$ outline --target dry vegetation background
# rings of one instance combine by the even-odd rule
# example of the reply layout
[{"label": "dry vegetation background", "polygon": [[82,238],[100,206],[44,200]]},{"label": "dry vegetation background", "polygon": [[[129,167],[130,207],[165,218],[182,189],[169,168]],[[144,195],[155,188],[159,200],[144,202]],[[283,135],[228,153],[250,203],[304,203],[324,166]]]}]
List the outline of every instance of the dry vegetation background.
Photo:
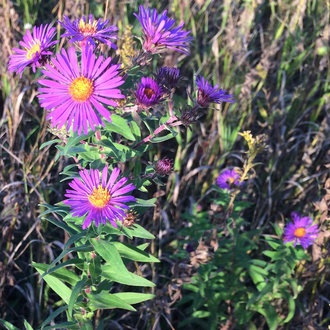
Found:
[{"label": "dry vegetation background", "polygon": [[[182,130],[176,141],[159,145],[159,155],[174,158],[175,166],[166,186],[153,186],[149,194],[158,198],[157,207],[146,214],[140,222],[157,236],[151,251],[163,261],[154,268],[145,272],[157,283],[156,299],[140,306],[137,313],[113,313],[112,329],[171,329],[183,316],[173,303],[181,297],[180,284],[192,273],[185,273],[168,255],[175,253],[176,232],[185,224],[181,214],[202,196],[214,182],[220,169],[240,164],[245,142],[236,134],[243,130],[251,130],[253,134],[266,134],[268,148],[258,159],[261,163],[254,178],[245,189],[245,198],[254,204],[244,213],[254,229],[263,226],[271,231],[270,223],[282,224],[292,211],[310,214],[321,224],[323,231],[312,251],[312,260],[297,273],[305,289],[300,297],[301,309],[308,312],[308,318],[298,311],[288,327],[292,329],[325,329],[330,319],[329,308],[329,278],[326,221],[330,197],[329,160],[329,2],[325,0],[249,0],[243,1],[175,0],[167,2],[149,2],[160,10],[169,7],[169,14],[179,21],[184,20],[194,37],[190,58],[171,53],[162,60],[168,65],[175,65],[179,59],[185,80],[181,87],[182,94],[192,90],[193,75],[200,73],[236,96],[236,105],[230,109],[225,103],[220,111],[213,110],[193,126],[190,137]],[[53,204],[63,199],[65,184],[59,184],[59,176],[67,159],[55,160],[57,151],[52,145],[40,150],[41,143],[55,138],[49,131],[44,111],[40,108],[36,99],[37,85],[32,74],[24,74],[21,79],[7,71],[8,57],[23,37],[25,24],[56,23],[64,14],[76,18],[90,11],[98,17],[107,16],[123,32],[127,24],[135,25],[133,32],[138,32],[137,21],[131,13],[138,11],[135,1],[79,1],[3,0],[0,6],[0,66],[1,78],[0,125],[0,318],[10,321],[20,328],[25,317],[35,328],[47,317],[52,303],[58,299],[44,284],[38,281],[38,275],[30,265],[31,261],[47,262],[58,255],[66,239],[63,233],[50,224],[39,220],[38,216],[43,210],[39,204],[45,203]],[[210,212],[219,212],[210,205]],[[180,263],[191,265],[191,260]]]}]

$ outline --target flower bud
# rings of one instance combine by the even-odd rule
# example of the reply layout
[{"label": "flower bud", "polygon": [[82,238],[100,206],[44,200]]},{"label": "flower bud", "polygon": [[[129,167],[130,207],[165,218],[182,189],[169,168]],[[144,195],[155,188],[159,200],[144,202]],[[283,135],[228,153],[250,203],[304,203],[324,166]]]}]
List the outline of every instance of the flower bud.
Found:
[{"label": "flower bud", "polygon": [[168,175],[169,175],[172,170],[172,164],[171,160],[167,158],[163,158],[163,159],[158,160],[156,164],[154,165],[154,169],[157,174],[161,176]]}]

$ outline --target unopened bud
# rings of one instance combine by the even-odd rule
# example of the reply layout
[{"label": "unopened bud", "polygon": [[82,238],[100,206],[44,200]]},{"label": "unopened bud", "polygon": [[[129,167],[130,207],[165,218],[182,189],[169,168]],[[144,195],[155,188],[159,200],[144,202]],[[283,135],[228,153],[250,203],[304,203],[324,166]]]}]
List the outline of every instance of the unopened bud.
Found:
[{"label": "unopened bud", "polygon": [[193,109],[186,109],[188,110],[184,110],[180,118],[181,121],[183,125],[188,126],[191,124],[192,124],[196,123],[197,119],[197,111]]},{"label": "unopened bud", "polygon": [[154,169],[157,174],[162,176],[167,175],[169,175],[172,170],[172,164],[171,160],[167,158],[163,158],[163,159],[158,160],[156,164],[154,165]]}]

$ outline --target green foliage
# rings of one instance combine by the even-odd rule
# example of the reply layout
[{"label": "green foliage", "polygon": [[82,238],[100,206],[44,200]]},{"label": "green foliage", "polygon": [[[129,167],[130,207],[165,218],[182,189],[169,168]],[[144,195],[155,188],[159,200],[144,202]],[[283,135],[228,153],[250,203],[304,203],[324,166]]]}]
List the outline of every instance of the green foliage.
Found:
[{"label": "green foliage", "polygon": [[[167,152],[175,157],[175,176],[166,190],[166,203],[158,198],[158,206],[173,217],[169,219],[172,232],[184,226],[180,233],[188,241],[197,242],[211,236],[216,227],[219,247],[207,265],[202,265],[192,284],[185,286],[194,294],[183,295],[183,310],[196,327],[209,328],[208,321],[225,324],[233,314],[253,330],[256,318],[266,318],[270,328],[281,326],[289,327],[296,307],[307,308],[315,320],[320,315],[317,295],[325,286],[324,275],[311,275],[305,280],[314,282],[305,288],[305,300],[296,297],[302,289],[298,274],[293,273],[294,265],[306,257],[301,249],[281,244],[281,229],[273,224],[277,236],[272,236],[271,221],[291,212],[294,206],[311,212],[312,202],[321,197],[324,188],[322,159],[327,149],[325,111],[329,93],[327,57],[329,49],[325,32],[329,27],[325,1],[300,1],[298,6],[290,0],[275,1],[206,1],[187,6],[176,0],[168,6],[170,16],[178,22],[183,20],[194,36],[189,57],[166,54],[142,69],[137,65],[129,69],[124,87],[130,106],[134,103],[130,97],[135,84],[142,76],[150,76],[159,61],[181,64],[185,77],[180,94],[173,97],[175,114],[194,101],[184,96],[185,90],[193,89],[193,76],[198,72],[235,95],[236,103],[229,106],[222,104],[212,109],[190,130],[166,127],[162,133],[150,139],[151,144],[138,145],[147,134],[151,134],[167,120],[166,106],[158,114],[116,112],[111,123],[99,129],[101,141],[93,133],[81,136],[67,132],[58,139],[49,140],[45,121],[35,98],[35,76],[31,72],[19,80],[7,72],[8,47],[16,46],[24,31],[24,24],[43,24],[57,21],[65,12],[73,19],[92,12],[96,17],[115,16],[121,35],[128,24],[134,24],[133,32],[142,35],[140,27],[133,15],[141,1],[108,8],[96,1],[80,2],[70,9],[62,1],[44,2],[37,0],[3,1],[4,37],[2,76],[2,90],[4,108],[1,125],[1,154],[2,158],[0,207],[9,205],[4,213],[2,256],[14,256],[18,266],[33,264],[47,285],[36,285],[32,276],[26,276],[26,268],[21,272],[5,261],[3,275],[6,280],[15,276],[16,287],[32,285],[35,298],[44,287],[44,303],[12,295],[2,306],[7,319],[18,321],[14,311],[24,303],[25,307],[19,328],[30,327],[24,317],[35,327],[46,317],[40,328],[93,328],[90,322],[96,308],[121,308],[133,310],[132,305],[152,298],[148,281],[145,288],[116,283],[102,275],[113,276],[106,260],[99,254],[93,259],[95,237],[110,245],[126,281],[141,281],[135,262],[156,262],[155,257],[145,252],[144,240],[154,239],[158,229],[154,220],[145,228],[136,224],[129,228],[124,227],[100,226],[89,232],[81,232],[82,218],[72,217],[67,206],[57,203],[69,180],[78,176],[78,167],[102,169],[106,162],[112,168],[119,164],[138,189],[139,198],[136,204],[131,203],[140,215],[155,204],[155,199],[145,200],[151,185],[163,183],[155,176],[151,163],[155,157]],[[188,198],[199,201],[215,178],[201,170],[199,177],[189,176],[196,164],[216,170],[224,166],[237,164],[241,142],[236,133],[245,129],[268,134],[270,148],[262,157],[263,166],[258,167],[257,177],[246,192],[252,204],[235,200],[235,212],[224,222],[223,213],[214,222],[210,221],[208,203],[205,211],[177,217]],[[62,250],[46,263],[47,249],[54,249],[53,241],[62,238],[63,232],[68,233],[69,239]],[[228,206],[230,195],[218,190],[219,198],[211,201],[222,208]],[[145,317],[155,325],[163,311],[158,310]],[[41,233],[45,240],[38,254],[33,247]],[[40,212],[43,220],[41,226],[30,227]],[[90,312],[83,314],[84,299],[90,299]],[[74,320],[50,326],[50,321],[65,320],[65,315]],[[65,298],[54,303],[53,289]],[[149,5],[163,11],[165,4],[158,2]],[[164,275],[168,269],[163,262],[157,270]],[[33,315],[31,306],[37,306],[41,316]],[[186,257],[186,251],[182,248],[175,257]],[[18,329],[6,321],[0,320],[9,329]],[[90,295],[84,291],[87,285],[92,289]],[[17,246],[23,255],[17,260]],[[176,143],[166,143],[175,136]],[[118,290],[140,291],[114,293]],[[318,324],[326,326],[328,318]],[[40,208],[36,207],[35,200],[40,200]],[[237,256],[232,258],[232,246]],[[230,287],[233,293],[222,291]],[[19,219],[19,230],[14,230]],[[162,245],[163,253],[169,247]]]},{"label": "green foliage", "polygon": [[[228,320],[232,320],[237,328],[241,328],[255,321],[257,313],[263,315],[270,329],[274,330],[290,321],[294,315],[297,296],[302,289],[296,277],[294,271],[299,261],[308,258],[303,250],[289,245],[284,245],[282,239],[278,237],[283,235],[277,226],[277,236],[269,235],[263,235],[261,230],[248,230],[248,225],[238,213],[245,208],[240,206],[241,202],[236,200],[232,217],[236,218],[235,225],[229,218],[227,230],[217,229],[210,222],[207,212],[196,213],[184,216],[190,221],[191,226],[181,231],[181,235],[186,237],[186,242],[207,240],[208,234],[216,229],[216,236],[212,236],[217,242],[218,246],[213,255],[209,260],[199,266],[198,271],[192,278],[192,283],[183,285],[187,292],[177,306],[185,305],[187,318],[180,323],[181,328],[191,324],[201,325],[210,329],[218,329],[220,325],[224,325]],[[220,195],[211,202],[223,204],[223,200]]]},{"label": "green foliage", "polygon": [[[140,226],[136,225],[130,228],[124,228],[118,229],[111,226],[100,227],[84,231],[70,222],[72,218],[67,207],[58,206],[58,212],[68,213],[64,218],[68,224],[65,228],[69,228],[70,237],[64,247],[63,251],[50,265],[34,263],[31,264],[39,272],[50,288],[56,292],[67,305],[67,307],[59,309],[47,318],[47,322],[62,312],[67,311],[68,320],[72,321],[84,311],[84,318],[90,319],[93,315],[93,311],[101,308],[105,309],[120,308],[130,310],[136,310],[131,305],[153,298],[153,294],[134,292],[123,292],[119,294],[110,294],[114,282],[137,287],[151,287],[155,285],[148,280],[129,271],[123,259],[124,258],[129,266],[129,260],[137,262],[159,262],[157,259],[144,251],[147,246],[136,247],[115,240],[122,235],[131,238],[140,237],[149,239],[155,237]],[[60,261],[69,253],[77,253],[77,258]],[[54,212],[56,207],[44,205]],[[60,227],[64,227],[62,223],[52,222]],[[48,215],[47,209],[42,216]]]}]

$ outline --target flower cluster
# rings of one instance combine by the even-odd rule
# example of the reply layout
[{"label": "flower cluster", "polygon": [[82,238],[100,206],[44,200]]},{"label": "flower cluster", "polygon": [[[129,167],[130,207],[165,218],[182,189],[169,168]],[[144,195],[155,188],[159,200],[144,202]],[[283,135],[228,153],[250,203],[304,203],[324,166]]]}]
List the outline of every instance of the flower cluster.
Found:
[{"label": "flower cluster", "polygon": [[[137,63],[143,66],[151,63],[153,54],[170,49],[189,56],[189,46],[193,38],[183,28],[184,23],[176,25],[175,20],[168,17],[166,9],[159,15],[156,10],[139,6],[139,13],[134,14],[141,24],[144,37],[143,46],[144,52],[136,53],[130,29],[125,38],[125,50],[119,54],[125,54],[124,66],[111,58],[99,55],[103,47],[98,48],[99,43],[117,49],[114,41],[118,39],[117,33],[118,29],[107,20],[95,19],[92,15],[84,16],[71,21],[66,15],[59,23],[66,31],[60,36],[68,39],[71,47],[63,48],[54,55],[55,46],[58,40],[53,41],[57,30],[50,25],[33,27],[32,35],[28,29],[20,44],[22,48],[14,48],[15,54],[10,56],[9,71],[22,75],[25,68],[31,67],[34,73],[38,67],[43,75],[38,78],[38,97],[40,104],[45,110],[53,131],[65,130],[65,134],[58,135],[64,140],[73,133],[88,135],[89,130],[95,131],[97,126],[105,126],[105,121],[111,121],[111,113],[117,108],[130,102],[122,101],[126,97],[120,88],[124,83],[130,69]],[[119,171],[116,167],[107,180],[108,167],[104,167],[101,182],[99,170],[80,170],[80,179],[76,178],[69,184],[72,189],[67,190],[65,204],[70,205],[74,216],[86,216],[83,226],[84,230],[94,221],[96,226],[109,220],[112,225],[116,227],[116,220],[123,220],[128,215],[123,211],[130,208],[124,203],[135,200],[134,196],[122,196],[135,188],[132,184],[123,187],[128,179],[124,178],[115,183],[119,175]],[[134,109],[146,110],[147,115],[149,109],[168,99],[170,119],[155,130],[154,134],[158,134],[167,127],[173,125],[189,125],[197,120],[200,108],[207,108],[211,102],[234,102],[232,96],[225,91],[212,86],[203,78],[198,76],[196,80],[198,95],[195,105],[190,111],[184,111],[181,119],[177,118],[171,100],[181,77],[179,68],[160,67],[152,77],[142,77],[140,82],[136,83],[134,92],[135,104]],[[218,179],[219,186],[228,189],[238,183],[237,174],[234,170],[228,174],[226,170]],[[172,171],[172,164],[168,157],[160,160],[154,165],[155,173],[160,176],[167,175]],[[151,135],[136,145],[150,141]],[[132,58],[137,53],[137,61]]]}]

